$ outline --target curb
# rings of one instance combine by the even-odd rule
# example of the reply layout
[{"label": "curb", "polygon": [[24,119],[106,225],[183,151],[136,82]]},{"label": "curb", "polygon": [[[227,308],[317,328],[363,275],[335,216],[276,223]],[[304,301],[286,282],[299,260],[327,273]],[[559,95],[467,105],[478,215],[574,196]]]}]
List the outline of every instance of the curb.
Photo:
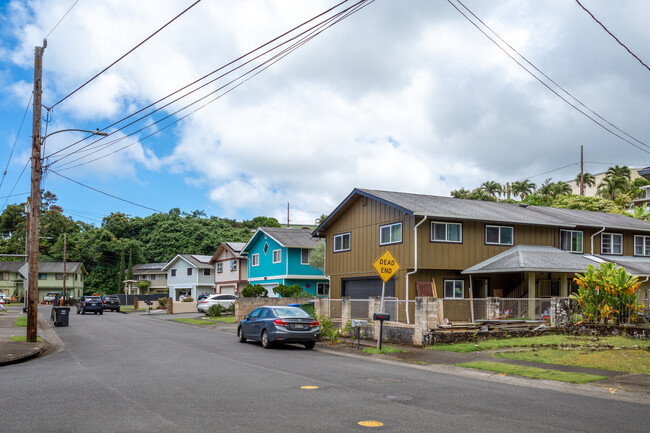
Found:
[{"label": "curb", "polygon": [[[15,364],[21,363],[32,359],[38,357],[46,351],[50,346],[46,343],[36,343],[39,345],[34,347],[30,350],[21,354],[16,355],[8,354],[6,359],[0,360],[0,367]],[[23,343],[21,342],[15,342],[18,343]]]}]

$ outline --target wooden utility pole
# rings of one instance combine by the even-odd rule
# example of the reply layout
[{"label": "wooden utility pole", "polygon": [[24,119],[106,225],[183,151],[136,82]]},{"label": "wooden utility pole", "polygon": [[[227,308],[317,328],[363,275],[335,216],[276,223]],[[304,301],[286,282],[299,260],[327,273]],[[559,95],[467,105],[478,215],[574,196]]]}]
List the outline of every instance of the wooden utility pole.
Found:
[{"label": "wooden utility pole", "polygon": [[28,279],[27,326],[26,338],[27,342],[37,342],[38,293],[38,270],[39,248],[40,194],[42,168],[41,153],[41,110],[42,80],[42,60],[43,52],[47,44],[45,39],[42,47],[35,46],[33,112],[32,151],[30,210],[29,226]]},{"label": "wooden utility pole", "polygon": [[63,294],[62,305],[64,301],[65,303],[66,295],[66,282],[67,278],[66,267],[66,257],[67,239],[67,235],[68,234],[64,233],[64,238],[63,259]]},{"label": "wooden utility pole", "polygon": [[583,145],[581,145],[581,153],[580,172],[580,195],[584,197],[584,176],[583,157]]}]

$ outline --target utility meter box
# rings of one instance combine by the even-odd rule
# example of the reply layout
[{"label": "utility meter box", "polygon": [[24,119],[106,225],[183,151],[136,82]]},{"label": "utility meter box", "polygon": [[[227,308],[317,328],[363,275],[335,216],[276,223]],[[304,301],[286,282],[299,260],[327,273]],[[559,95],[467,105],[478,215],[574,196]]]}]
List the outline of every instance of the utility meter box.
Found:
[{"label": "utility meter box", "polygon": [[351,319],[351,327],[354,328],[365,327],[368,325],[368,321],[366,320]]}]

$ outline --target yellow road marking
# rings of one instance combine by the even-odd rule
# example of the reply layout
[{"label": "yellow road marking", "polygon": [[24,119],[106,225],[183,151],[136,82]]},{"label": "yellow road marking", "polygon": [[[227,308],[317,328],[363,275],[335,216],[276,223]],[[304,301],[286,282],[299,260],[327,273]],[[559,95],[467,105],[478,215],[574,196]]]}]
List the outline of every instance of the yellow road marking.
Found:
[{"label": "yellow road marking", "polygon": [[304,389],[311,390],[320,388],[317,386],[302,386],[299,388]]},{"label": "yellow road marking", "polygon": [[358,424],[362,426],[369,427],[379,427],[383,426],[383,423],[376,421],[371,420],[368,420],[364,421],[359,421]]}]

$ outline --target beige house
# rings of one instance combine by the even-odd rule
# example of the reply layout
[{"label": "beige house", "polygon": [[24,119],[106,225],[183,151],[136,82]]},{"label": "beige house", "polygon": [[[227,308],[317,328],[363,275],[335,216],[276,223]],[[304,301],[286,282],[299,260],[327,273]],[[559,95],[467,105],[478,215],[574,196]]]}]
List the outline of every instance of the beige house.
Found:
[{"label": "beige house", "polygon": [[0,293],[5,294],[10,298],[14,296],[22,296],[24,288],[23,283],[23,279],[19,271],[21,267],[25,265],[25,262],[16,262],[0,261]]},{"label": "beige house", "polygon": [[[591,197],[596,197],[597,195],[598,186],[603,180],[606,176],[606,172],[602,172],[595,175],[595,186],[589,186],[585,185],[584,190],[584,195]],[[572,187],[572,194],[580,195],[580,183],[573,179],[565,182]],[[637,178],[642,177],[639,171],[644,170],[641,168],[634,168],[630,167],[630,173],[631,175],[630,180],[633,181]]]},{"label": "beige house", "polygon": [[[130,294],[168,293],[167,278],[167,272],[162,270],[166,263],[150,263],[146,264],[141,264],[133,266],[132,270],[133,276],[133,280],[124,280],[124,289],[125,293]],[[138,289],[138,282],[145,281],[150,284],[147,290]]]},{"label": "beige house", "polygon": [[226,294],[238,294],[240,290],[248,285],[247,270],[247,258],[241,255],[243,249],[246,243],[230,242],[224,242],[218,248],[210,261],[214,268],[215,292]]}]

